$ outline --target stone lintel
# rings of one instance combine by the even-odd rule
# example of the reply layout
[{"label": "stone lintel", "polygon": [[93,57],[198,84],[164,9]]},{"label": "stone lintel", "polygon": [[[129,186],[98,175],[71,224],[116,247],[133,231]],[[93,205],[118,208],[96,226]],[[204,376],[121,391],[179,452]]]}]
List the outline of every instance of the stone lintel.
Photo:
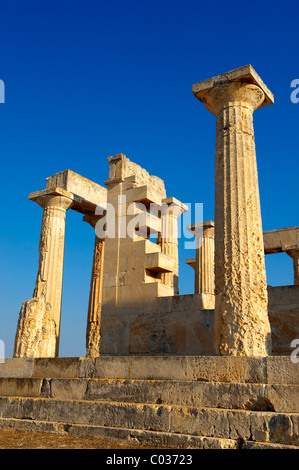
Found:
[{"label": "stone lintel", "polygon": [[59,188],[63,189],[73,194],[76,201],[79,202],[80,200],[85,201],[95,206],[100,205],[107,200],[107,188],[104,187],[70,170],[66,170],[47,178],[47,182],[46,189]]},{"label": "stone lintel", "polygon": [[272,254],[284,252],[294,249],[294,250],[299,249],[299,227],[291,227],[268,231],[263,232],[265,254]]},{"label": "stone lintel", "polygon": [[257,85],[259,87],[263,90],[265,97],[263,103],[259,106],[262,107],[274,103],[274,97],[272,93],[264,83],[261,79],[257,73],[250,64],[244,66],[225,73],[208,79],[197,83],[192,86],[192,91],[196,98],[197,98],[201,101],[203,100],[209,91],[217,85],[233,82],[245,82]]}]

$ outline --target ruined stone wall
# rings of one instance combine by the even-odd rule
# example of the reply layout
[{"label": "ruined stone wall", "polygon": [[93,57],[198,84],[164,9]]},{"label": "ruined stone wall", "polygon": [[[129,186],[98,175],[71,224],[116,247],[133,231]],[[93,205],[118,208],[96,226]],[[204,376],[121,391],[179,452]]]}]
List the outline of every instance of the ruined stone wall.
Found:
[{"label": "ruined stone wall", "polygon": [[299,286],[288,286],[268,287],[269,305],[269,316],[271,327],[273,345],[272,346],[272,350],[273,354],[289,354],[294,348],[291,347],[291,343],[295,338],[299,339]]},{"label": "ruined stone wall", "polygon": [[[124,305],[119,310],[119,317],[112,323],[109,314],[102,316],[102,323],[105,329],[105,335],[101,337],[101,354],[156,354],[207,355],[216,354],[213,337],[214,311],[203,309],[202,300],[200,294],[193,294],[152,299],[144,299],[140,305],[137,303]],[[268,310],[272,336],[273,354],[288,354],[294,349],[289,346],[292,340],[299,337],[299,286],[292,286],[272,287],[268,286],[269,302]]]},{"label": "ruined stone wall", "polygon": [[108,310],[102,314],[101,322],[106,334],[101,336],[101,354],[155,354],[159,355],[164,354],[198,355],[203,354],[211,354],[215,353],[213,342],[213,310],[202,310],[202,300],[199,294],[187,295],[155,298],[143,299],[138,302],[123,304],[118,310],[118,316],[112,320]]}]

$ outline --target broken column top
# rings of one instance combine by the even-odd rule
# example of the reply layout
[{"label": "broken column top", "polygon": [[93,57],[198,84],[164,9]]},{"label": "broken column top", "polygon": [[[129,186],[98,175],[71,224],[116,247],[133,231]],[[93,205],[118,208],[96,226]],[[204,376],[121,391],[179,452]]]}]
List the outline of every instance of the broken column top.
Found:
[{"label": "broken column top", "polygon": [[260,107],[275,103],[274,102],[274,96],[250,64],[244,66],[214,77],[208,79],[197,83],[192,86],[192,91],[195,97],[202,101],[203,101],[208,92],[217,85],[219,85],[234,82],[245,82],[250,83],[256,85],[261,88],[264,93],[264,100]]},{"label": "broken column top", "polygon": [[166,196],[164,181],[160,178],[156,176],[150,174],[143,168],[139,165],[133,162],[123,154],[121,153],[114,156],[108,157],[109,169],[109,180],[104,182],[107,186],[116,184],[126,181],[130,180],[131,184],[139,186],[148,185],[155,191],[163,198],[167,197]]}]

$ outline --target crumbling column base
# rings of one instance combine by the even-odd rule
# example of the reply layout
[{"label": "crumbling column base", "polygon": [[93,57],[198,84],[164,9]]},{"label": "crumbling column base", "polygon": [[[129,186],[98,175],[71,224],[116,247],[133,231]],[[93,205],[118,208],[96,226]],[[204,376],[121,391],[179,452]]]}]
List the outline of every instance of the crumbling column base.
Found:
[{"label": "crumbling column base", "polygon": [[24,302],[20,312],[15,342],[14,357],[18,358],[23,357],[33,357],[37,358],[44,357],[55,357],[56,345],[56,323],[51,317],[51,308],[42,297],[38,298],[32,298]]}]

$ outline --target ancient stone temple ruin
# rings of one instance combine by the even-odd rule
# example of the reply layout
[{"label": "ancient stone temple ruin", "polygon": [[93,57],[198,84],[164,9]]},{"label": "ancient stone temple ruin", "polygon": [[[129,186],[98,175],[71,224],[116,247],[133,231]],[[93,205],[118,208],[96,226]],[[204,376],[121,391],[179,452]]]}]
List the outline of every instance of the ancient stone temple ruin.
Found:
[{"label": "ancient stone temple ruin", "polygon": [[[188,227],[196,240],[195,258],[185,260],[194,269],[194,295],[179,295],[178,222],[189,207],[167,193],[164,182],[121,154],[109,158],[109,176],[102,186],[67,169],[46,179],[46,188],[29,194],[29,199],[39,204],[43,210],[37,278],[32,298],[23,302],[18,321],[13,358],[0,365],[0,425],[21,428],[169,444],[179,447],[212,448],[262,448],[299,446],[299,367],[294,351],[299,342],[299,227],[279,228],[263,233],[252,112],[274,102],[273,95],[252,67],[248,65],[193,85],[193,94],[216,118],[215,193],[215,215],[213,221],[197,221]],[[86,358],[59,358],[59,345],[66,214],[69,209],[80,212],[95,234],[95,239],[86,330]],[[294,285],[274,287],[266,285],[265,255],[284,252],[293,259]],[[32,418],[17,421],[16,413]]]}]

